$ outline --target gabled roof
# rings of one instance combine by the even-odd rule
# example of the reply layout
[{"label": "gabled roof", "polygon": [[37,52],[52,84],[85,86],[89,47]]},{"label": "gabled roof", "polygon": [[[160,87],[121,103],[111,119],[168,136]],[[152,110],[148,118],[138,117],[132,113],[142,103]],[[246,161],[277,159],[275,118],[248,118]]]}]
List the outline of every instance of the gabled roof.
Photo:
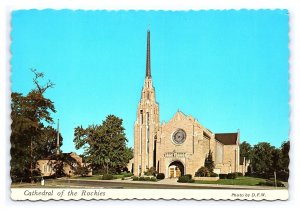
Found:
[{"label": "gabled roof", "polygon": [[237,143],[238,133],[218,133],[220,134],[215,134],[215,139],[216,139],[225,145],[235,145]]},{"label": "gabled roof", "polygon": [[38,159],[41,160],[54,160],[52,161],[61,160],[63,157],[65,161],[67,158],[70,161],[75,161],[79,163],[82,163],[82,158],[79,156],[74,152],[71,152],[67,153],[62,153],[58,155],[54,154],[53,155],[49,155],[49,156],[42,159]]},{"label": "gabled roof", "polygon": [[187,115],[186,115],[182,112],[178,110],[169,121],[166,122],[163,121],[163,126],[164,124],[165,123],[166,124],[170,122],[175,121],[182,120],[187,118]]}]

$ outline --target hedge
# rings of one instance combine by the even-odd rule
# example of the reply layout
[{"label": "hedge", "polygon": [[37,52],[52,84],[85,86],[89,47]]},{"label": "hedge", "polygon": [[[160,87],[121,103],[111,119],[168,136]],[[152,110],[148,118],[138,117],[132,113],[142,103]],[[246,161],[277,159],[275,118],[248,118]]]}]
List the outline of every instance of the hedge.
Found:
[{"label": "hedge", "polygon": [[158,173],[156,177],[158,180],[161,180],[165,178],[165,174],[163,173]]},{"label": "hedge", "polygon": [[122,172],[124,173],[120,173],[125,177],[130,177],[134,175],[130,172],[129,173],[125,172]]},{"label": "hedge", "polygon": [[213,172],[211,172],[210,175],[210,177],[218,177],[218,174]]},{"label": "hedge", "polygon": [[222,179],[227,179],[227,174],[219,174],[219,178]]},{"label": "hedge", "polygon": [[193,183],[194,181],[191,177],[191,175],[183,175],[185,176],[180,176],[177,181],[177,182],[182,183]]},{"label": "hedge", "polygon": [[104,174],[101,179],[102,180],[112,180],[113,179],[113,175],[109,174]]},{"label": "hedge", "polygon": [[156,182],[157,181],[156,177],[138,177],[134,176],[132,177],[133,181],[151,181]]},{"label": "hedge", "polygon": [[231,173],[227,174],[227,179],[236,179],[237,177],[237,173]]}]

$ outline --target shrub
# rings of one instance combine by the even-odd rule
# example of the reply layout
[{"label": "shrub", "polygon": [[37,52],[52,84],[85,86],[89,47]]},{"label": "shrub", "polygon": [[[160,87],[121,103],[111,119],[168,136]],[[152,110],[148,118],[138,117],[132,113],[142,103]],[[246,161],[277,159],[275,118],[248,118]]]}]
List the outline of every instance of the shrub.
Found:
[{"label": "shrub", "polygon": [[150,181],[152,179],[149,177],[144,177],[144,181]]},{"label": "shrub", "polygon": [[227,174],[227,179],[236,179],[237,175],[237,173],[231,173]]},{"label": "shrub", "polygon": [[[263,186],[275,186],[275,181],[267,180],[264,182],[259,182],[258,185]],[[276,181],[277,187],[285,187],[283,183],[279,181]]]},{"label": "shrub", "polygon": [[158,180],[161,180],[165,178],[165,177],[164,173],[158,173],[156,177]]},{"label": "shrub", "polygon": [[138,180],[141,181],[151,181],[151,177],[146,177],[148,176],[144,177],[139,177]]},{"label": "shrub", "polygon": [[205,177],[209,175],[210,173],[207,167],[203,167],[199,168],[195,174],[196,177]]},{"label": "shrub", "polygon": [[155,181],[156,182],[157,181],[156,177],[138,177],[134,176],[132,177],[133,181]]},{"label": "shrub", "polygon": [[145,181],[145,177],[140,177],[139,176],[138,181]]},{"label": "shrub", "polygon": [[240,176],[238,177],[243,176],[243,173],[239,172],[237,172],[237,176]]},{"label": "shrub", "polygon": [[126,173],[128,172],[124,172],[121,174],[125,177],[130,177],[134,175],[130,172]]},{"label": "shrub", "polygon": [[152,167],[145,172],[143,173],[147,176],[154,176],[158,173],[157,172],[155,167]]},{"label": "shrub", "polygon": [[151,177],[150,181],[152,181],[156,182],[157,180],[157,178],[155,177]]},{"label": "shrub", "polygon": [[210,177],[218,177],[218,174],[213,172],[211,172],[210,175]]},{"label": "shrub", "polygon": [[187,175],[183,175],[189,178],[190,179],[192,179],[192,175],[190,174],[185,174]]},{"label": "shrub", "polygon": [[138,181],[140,179],[136,176],[133,176],[132,179],[134,181]]},{"label": "shrub", "polygon": [[227,179],[227,174],[219,174],[219,178],[222,179]]},{"label": "shrub", "polygon": [[280,171],[276,173],[276,175],[279,180],[287,182],[289,178],[289,172],[284,171]]},{"label": "shrub", "polygon": [[104,180],[112,180],[113,179],[113,175],[109,174],[104,174],[101,179]]},{"label": "shrub", "polygon": [[194,181],[191,177],[190,175],[183,175],[185,176],[180,176],[177,181],[177,182],[184,183],[193,183]]},{"label": "shrub", "polygon": [[252,173],[251,172],[247,172],[246,171],[245,176],[252,176]]}]

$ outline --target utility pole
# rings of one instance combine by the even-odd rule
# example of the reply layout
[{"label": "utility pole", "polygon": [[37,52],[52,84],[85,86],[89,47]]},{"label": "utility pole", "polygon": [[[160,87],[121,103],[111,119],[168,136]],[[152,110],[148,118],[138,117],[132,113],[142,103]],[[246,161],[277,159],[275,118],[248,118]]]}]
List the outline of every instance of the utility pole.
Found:
[{"label": "utility pole", "polygon": [[33,152],[32,147],[32,136],[31,138],[30,141],[31,139],[30,144],[30,182],[33,183],[32,177],[33,175],[32,176],[33,170],[33,163],[32,150]]},{"label": "utility pole", "polygon": [[107,165],[106,168],[107,166],[107,175],[108,173],[108,164],[110,161],[110,159],[108,158],[106,158],[105,161]]},{"label": "utility pole", "polygon": [[57,148],[56,155],[59,155],[60,153],[59,148],[60,150],[60,143],[59,128],[59,120],[58,118],[57,129],[57,142],[56,146]]},{"label": "utility pole", "polygon": [[246,160],[244,155],[243,164],[243,174],[244,176],[247,170],[246,167]]},{"label": "utility pole", "polygon": [[277,184],[276,171],[274,171],[274,176],[275,184],[275,188],[277,188]]}]

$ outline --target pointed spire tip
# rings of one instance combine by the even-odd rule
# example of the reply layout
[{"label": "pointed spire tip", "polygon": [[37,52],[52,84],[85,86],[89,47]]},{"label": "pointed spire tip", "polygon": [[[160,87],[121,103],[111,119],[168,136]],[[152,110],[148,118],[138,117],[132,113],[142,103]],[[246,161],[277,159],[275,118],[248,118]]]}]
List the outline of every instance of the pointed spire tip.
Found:
[{"label": "pointed spire tip", "polygon": [[148,27],[147,38],[147,44],[146,59],[146,77],[151,78],[151,69],[150,65],[151,67],[150,61],[151,63],[150,58],[150,30],[149,32],[150,28],[150,23]]}]

